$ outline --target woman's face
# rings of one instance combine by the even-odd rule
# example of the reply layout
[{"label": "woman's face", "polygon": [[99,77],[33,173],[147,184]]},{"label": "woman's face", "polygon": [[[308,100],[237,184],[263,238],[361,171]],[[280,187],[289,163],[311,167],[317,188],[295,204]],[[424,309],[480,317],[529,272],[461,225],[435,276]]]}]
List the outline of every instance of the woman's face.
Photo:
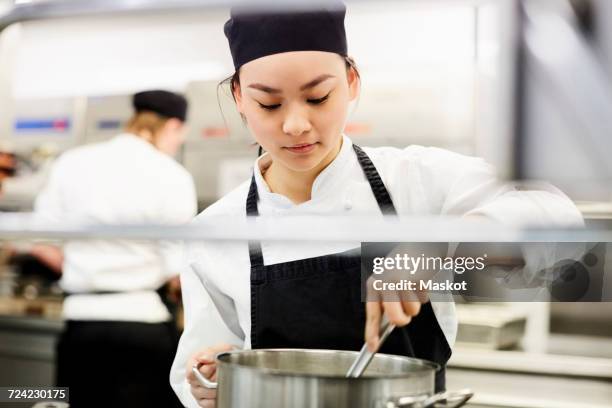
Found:
[{"label": "woman's face", "polygon": [[309,171],[328,164],[335,156],[339,147],[348,112],[349,102],[357,97],[359,90],[359,82],[356,74],[352,69],[347,71],[344,59],[337,54],[317,51],[300,51],[277,54],[257,59],[242,66],[240,73],[240,86],[235,89],[235,96],[239,112],[246,118],[247,125],[257,141],[271,156],[273,161],[293,171]]}]

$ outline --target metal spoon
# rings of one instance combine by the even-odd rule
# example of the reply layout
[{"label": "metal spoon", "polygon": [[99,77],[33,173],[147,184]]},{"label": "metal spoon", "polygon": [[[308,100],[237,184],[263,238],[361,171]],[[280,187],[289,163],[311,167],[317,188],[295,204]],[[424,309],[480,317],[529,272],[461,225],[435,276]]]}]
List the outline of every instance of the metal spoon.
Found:
[{"label": "metal spoon", "polygon": [[383,343],[395,328],[396,326],[390,323],[384,315],[381,325],[379,336],[378,348],[373,352],[369,351],[366,343],[365,342],[357,357],[349,369],[346,375],[346,378],[359,378],[367,368],[375,353],[379,350]]}]

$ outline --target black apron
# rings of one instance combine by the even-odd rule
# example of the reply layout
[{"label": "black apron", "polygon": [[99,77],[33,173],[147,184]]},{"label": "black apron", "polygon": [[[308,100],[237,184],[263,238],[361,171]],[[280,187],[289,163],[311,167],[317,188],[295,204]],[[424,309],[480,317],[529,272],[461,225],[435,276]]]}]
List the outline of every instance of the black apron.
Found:
[{"label": "black apron", "polygon": [[[251,267],[251,348],[293,348],[358,350],[363,346],[366,315],[365,306],[361,300],[361,271],[360,248],[341,253],[264,266],[260,241],[249,242],[249,252]],[[436,392],[444,391],[445,387],[445,366],[451,354],[451,350],[439,325],[430,302],[423,304],[420,313],[405,327],[396,329],[379,350],[384,353],[420,358],[436,362],[443,368],[436,374]],[[397,214],[390,196],[375,167],[367,155],[360,147],[353,145],[357,158],[383,214],[393,215]],[[246,203],[247,216],[258,216],[258,196],[256,183],[253,175]]]},{"label": "black apron", "polygon": [[[69,396],[71,408],[95,408],[116,407],[145,408],[153,407],[176,408],[183,406],[170,386],[168,377],[177,348],[179,335],[174,320],[158,323],[149,323],[134,321],[117,321],[67,320],[56,347],[56,385],[70,388]],[[99,295],[125,293],[119,291],[96,291],[87,293]],[[161,289],[157,292],[168,308]]]}]

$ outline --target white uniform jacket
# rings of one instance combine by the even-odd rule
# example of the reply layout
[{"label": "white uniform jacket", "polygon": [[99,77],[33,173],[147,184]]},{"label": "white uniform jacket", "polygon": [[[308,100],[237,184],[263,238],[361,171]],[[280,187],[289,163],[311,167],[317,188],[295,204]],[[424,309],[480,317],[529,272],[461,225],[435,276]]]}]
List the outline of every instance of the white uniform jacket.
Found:
[{"label": "white uniform jacket", "polygon": [[[560,191],[552,186],[536,191],[517,191],[512,187],[498,184],[493,167],[481,159],[458,154],[438,148],[411,146],[404,149],[387,147],[363,148],[376,166],[400,216],[465,215],[475,214],[487,216],[502,223],[514,225],[582,225],[582,217],[575,205]],[[246,348],[250,348],[250,267],[248,249],[246,242],[191,242],[186,251],[186,266],[181,273],[186,323],[171,373],[172,386],[187,407],[197,407],[185,378],[185,366],[189,357],[201,348],[224,342]],[[260,168],[265,168],[269,158],[265,155],[257,160],[254,168],[259,197],[259,212],[261,216],[350,214],[361,215],[380,214],[378,205],[354,153],[351,140],[345,136],[341,150],[336,158],[315,180],[310,201],[297,205],[281,195],[270,192],[261,174]],[[266,265],[340,252],[359,246],[360,242],[313,244],[301,244],[263,241],[262,245],[263,257]],[[221,319],[196,273],[189,265],[196,263],[198,270],[235,301],[241,326],[246,335],[244,343],[231,333]],[[194,222],[217,216],[245,217],[245,205],[250,179],[236,189],[202,212]],[[457,327],[454,304],[450,302],[433,302],[436,317],[450,345],[454,343]]]},{"label": "white uniform jacket", "polygon": [[[38,216],[51,221],[76,220],[93,224],[142,224],[155,223],[180,224],[190,222],[197,210],[196,194],[192,177],[181,165],[146,141],[132,134],[121,134],[106,142],[79,147],[62,154],[54,164],[48,181],[36,200],[35,211]],[[155,290],[171,277],[179,273],[183,259],[181,244],[168,242],[151,243],[115,240],[85,240],[67,242],[64,248],[63,274],[60,282],[61,288],[70,293],[84,293],[67,297],[64,303],[63,318],[77,320],[120,320],[124,321],[161,322],[168,320],[170,315]],[[85,292],[116,292],[126,293],[94,295]]]}]

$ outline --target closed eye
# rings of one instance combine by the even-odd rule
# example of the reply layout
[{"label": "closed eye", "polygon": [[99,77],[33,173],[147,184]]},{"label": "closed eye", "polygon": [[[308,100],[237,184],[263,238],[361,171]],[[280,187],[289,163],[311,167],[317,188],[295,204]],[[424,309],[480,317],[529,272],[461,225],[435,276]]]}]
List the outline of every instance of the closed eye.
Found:
[{"label": "closed eye", "polygon": [[282,105],[280,104],[266,105],[259,102],[258,101],[259,106],[263,109],[271,111],[276,109],[280,107]]},{"label": "closed eye", "polygon": [[331,92],[321,98],[315,99],[308,99],[307,102],[311,104],[316,105],[321,104],[328,100],[329,96],[330,96]]}]

